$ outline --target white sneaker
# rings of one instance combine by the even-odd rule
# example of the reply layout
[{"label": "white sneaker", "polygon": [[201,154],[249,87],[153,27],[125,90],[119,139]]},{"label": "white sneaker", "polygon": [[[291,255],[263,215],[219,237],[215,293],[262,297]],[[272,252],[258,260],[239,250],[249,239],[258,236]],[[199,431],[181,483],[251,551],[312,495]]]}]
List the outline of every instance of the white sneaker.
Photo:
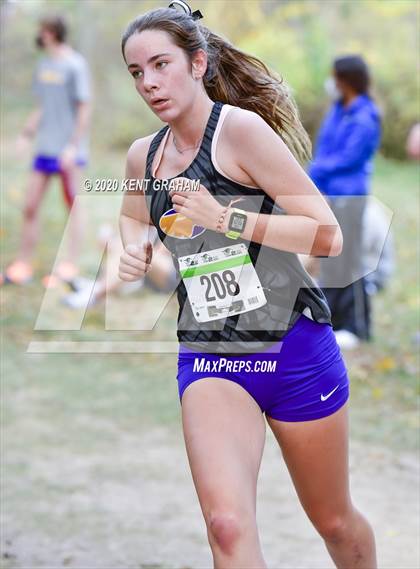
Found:
[{"label": "white sneaker", "polygon": [[93,293],[89,287],[78,292],[74,292],[67,295],[61,299],[62,303],[70,308],[75,309],[83,308],[84,307],[93,306],[96,302],[95,294]]},{"label": "white sneaker", "polygon": [[91,289],[93,286],[95,282],[93,279],[91,279],[83,277],[76,277],[67,282],[71,289],[75,292],[80,292],[84,289]]},{"label": "white sneaker", "polygon": [[344,350],[354,350],[360,345],[360,341],[358,337],[350,331],[343,329],[344,330],[339,330],[335,332],[336,341],[340,348]]}]

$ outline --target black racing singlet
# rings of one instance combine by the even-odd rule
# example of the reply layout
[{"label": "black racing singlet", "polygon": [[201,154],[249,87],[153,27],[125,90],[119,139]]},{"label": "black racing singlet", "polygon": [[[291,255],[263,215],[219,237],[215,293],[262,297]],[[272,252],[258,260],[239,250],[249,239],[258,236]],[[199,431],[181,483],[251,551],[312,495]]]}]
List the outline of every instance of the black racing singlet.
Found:
[{"label": "black racing singlet", "polygon": [[[180,279],[177,289],[179,308],[177,334],[180,342],[195,350],[225,354],[256,352],[265,350],[282,338],[303,312],[317,322],[331,324],[331,315],[325,296],[305,270],[296,254],[283,251],[240,239],[233,240],[218,232],[204,229],[200,235],[189,238],[179,238],[169,235],[162,230],[160,219],[174,207],[168,191],[160,188],[160,181],[152,176],[153,159],[169,127],[165,125],[155,136],[148,151],[145,176],[150,182],[145,189],[145,195],[152,222],[158,230],[159,237],[172,254],[179,274],[179,257],[244,243],[248,249],[248,254],[256,270],[267,301],[265,305],[241,314],[235,314],[207,322],[198,322],[192,311],[184,281]],[[215,102],[208,120],[200,148],[192,163],[178,176],[200,181],[221,205],[227,205],[233,197],[240,195],[244,199],[234,206],[244,210],[273,215],[286,215],[263,190],[248,187],[229,179],[217,171],[212,161],[212,143],[223,103]]]}]

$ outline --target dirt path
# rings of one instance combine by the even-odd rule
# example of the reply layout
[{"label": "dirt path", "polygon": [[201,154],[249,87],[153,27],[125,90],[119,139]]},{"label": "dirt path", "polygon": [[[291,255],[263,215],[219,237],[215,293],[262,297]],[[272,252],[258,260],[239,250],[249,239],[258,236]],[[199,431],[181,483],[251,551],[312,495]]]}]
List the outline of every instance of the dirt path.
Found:
[{"label": "dirt path", "polygon": [[[205,530],[188,466],[180,429],[152,429],[141,437],[116,431],[107,423],[102,426],[103,438],[97,449],[81,453],[53,442],[40,454],[32,454],[30,466],[22,446],[14,447],[10,436],[5,436],[7,466],[4,470],[2,553],[3,568],[61,567],[88,568],[181,568],[204,569],[212,566]],[[353,441],[351,452],[351,466],[353,493],[356,503],[368,516],[376,530],[380,568],[407,569],[419,567],[419,484],[418,463],[413,455],[400,456]],[[263,548],[268,565],[271,569],[325,569],[333,566],[320,540],[302,512],[271,432],[267,429],[267,440],[259,482],[258,517]],[[45,438],[51,436],[45,424],[32,422],[31,430]]]}]

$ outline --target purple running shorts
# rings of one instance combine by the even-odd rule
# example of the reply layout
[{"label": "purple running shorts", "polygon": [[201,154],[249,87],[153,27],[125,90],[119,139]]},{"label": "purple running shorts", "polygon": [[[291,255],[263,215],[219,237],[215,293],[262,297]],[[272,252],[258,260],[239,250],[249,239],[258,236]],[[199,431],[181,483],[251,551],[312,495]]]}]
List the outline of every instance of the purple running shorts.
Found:
[{"label": "purple running shorts", "polygon": [[220,355],[196,352],[182,345],[179,350],[177,374],[179,397],[181,404],[184,391],[192,383],[203,378],[215,378],[233,381],[243,387],[257,403],[264,414],[277,420],[293,422],[315,420],[332,414],[345,404],[349,396],[349,381],[346,367],[332,328],[329,324],[318,323],[302,315],[279,343],[277,350],[270,349],[261,353],[248,354],[226,357]]}]

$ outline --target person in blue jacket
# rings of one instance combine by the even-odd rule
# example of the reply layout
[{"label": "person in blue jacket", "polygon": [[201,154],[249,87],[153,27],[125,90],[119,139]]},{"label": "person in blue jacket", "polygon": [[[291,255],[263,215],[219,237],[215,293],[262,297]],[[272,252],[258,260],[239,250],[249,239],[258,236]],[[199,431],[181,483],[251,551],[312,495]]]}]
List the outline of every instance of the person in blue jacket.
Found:
[{"label": "person in blue jacket", "polygon": [[341,255],[334,258],[321,259],[319,283],[325,293],[332,312],[332,321],[338,342],[344,348],[356,347],[360,340],[369,340],[371,336],[370,305],[362,272],[362,221],[366,198],[369,193],[373,157],[380,144],[381,132],[381,119],[379,110],[369,93],[370,81],[369,68],[361,56],[351,55],[335,59],[331,76],[326,82],[325,88],[334,101],[321,126],[317,139],[314,159],[309,169],[310,177],[327,199],[342,229],[344,243]]}]

